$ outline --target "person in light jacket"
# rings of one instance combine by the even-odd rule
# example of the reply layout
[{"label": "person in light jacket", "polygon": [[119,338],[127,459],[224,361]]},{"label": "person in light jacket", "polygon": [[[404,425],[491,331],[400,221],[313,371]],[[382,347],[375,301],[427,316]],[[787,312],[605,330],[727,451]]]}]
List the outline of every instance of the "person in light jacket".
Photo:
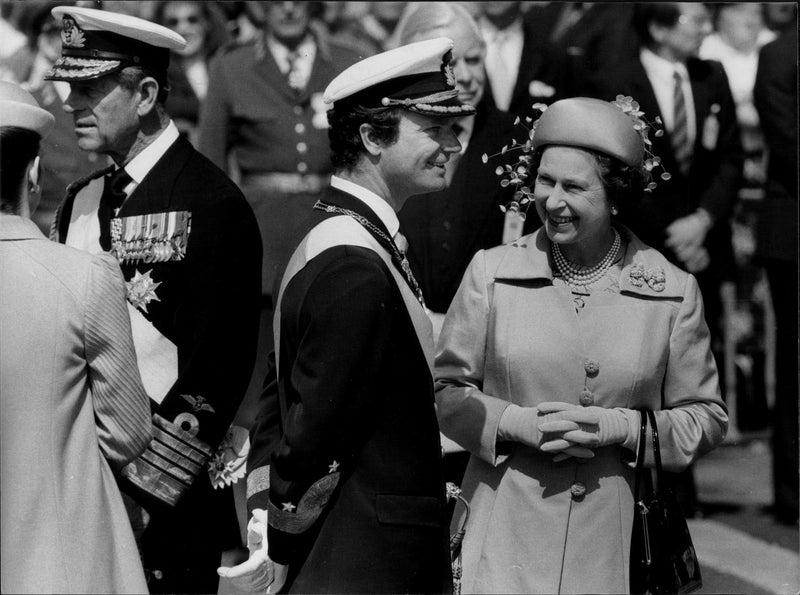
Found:
[{"label": "person in light jacket", "polygon": [[53,126],[54,116],[39,107],[32,95],[14,83],[0,82],[0,339],[0,456],[1,514],[0,581],[2,593],[142,593],[148,591],[134,536],[114,474],[145,450],[153,435],[149,401],[139,374],[126,305],[124,280],[116,261],[108,255],[93,255],[48,241],[30,217],[38,198],[40,141]]},{"label": "person in light jacket", "polygon": [[[512,243],[476,253],[445,319],[436,359],[436,382],[438,413],[443,434],[471,453],[462,488],[471,510],[463,546],[463,593],[628,593],[631,532],[634,511],[633,478],[641,408],[656,410],[664,468],[680,470],[721,442],[727,430],[727,414],[720,393],[697,281],[616,221],[616,215],[645,189],[654,158],[646,149],[647,124],[633,99],[620,96],[614,102],[574,97],[551,104],[532,129],[532,151],[522,155],[534,176],[532,197],[543,228]],[[648,448],[644,464],[652,465],[652,450]]]}]

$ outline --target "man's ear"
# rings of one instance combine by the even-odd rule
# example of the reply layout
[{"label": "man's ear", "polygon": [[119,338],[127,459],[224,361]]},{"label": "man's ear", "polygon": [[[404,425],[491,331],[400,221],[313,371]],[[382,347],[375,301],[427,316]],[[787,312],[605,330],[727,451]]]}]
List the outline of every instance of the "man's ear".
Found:
[{"label": "man's ear", "polygon": [[154,77],[144,77],[139,83],[140,100],[137,109],[137,115],[141,117],[149,114],[153,112],[157,103],[157,99],[160,88],[159,84]]},{"label": "man's ear", "polygon": [[381,154],[383,147],[383,143],[377,139],[377,136],[373,127],[370,124],[364,123],[360,125],[359,130],[362,142],[367,152],[374,156],[378,156]]},{"label": "man's ear", "polygon": [[38,154],[33,161],[28,173],[28,180],[31,191],[35,193],[40,191],[40,184],[42,172],[41,160]]},{"label": "man's ear", "polygon": [[660,24],[654,22],[650,22],[647,26],[648,31],[652,40],[657,44],[662,44],[663,42],[668,28]]}]

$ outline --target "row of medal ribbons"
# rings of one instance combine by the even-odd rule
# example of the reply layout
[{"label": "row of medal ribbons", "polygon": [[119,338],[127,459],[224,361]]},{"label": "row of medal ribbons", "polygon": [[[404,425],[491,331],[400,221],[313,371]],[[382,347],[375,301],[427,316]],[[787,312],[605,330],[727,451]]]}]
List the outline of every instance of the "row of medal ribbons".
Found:
[{"label": "row of medal ribbons", "polygon": [[138,262],[151,263],[177,261],[184,258],[191,228],[191,213],[187,211],[174,211],[170,212],[154,213],[111,219],[111,253],[122,263]]}]

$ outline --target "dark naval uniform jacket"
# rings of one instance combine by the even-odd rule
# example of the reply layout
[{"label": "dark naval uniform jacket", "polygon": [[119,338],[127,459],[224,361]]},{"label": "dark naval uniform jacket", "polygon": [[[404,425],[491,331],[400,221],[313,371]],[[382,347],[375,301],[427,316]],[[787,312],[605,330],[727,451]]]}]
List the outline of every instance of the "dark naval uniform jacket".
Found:
[{"label": "dark naval uniform jacket", "polygon": [[[451,587],[440,438],[435,409],[431,370],[433,349],[429,319],[389,254],[389,243],[348,216],[313,210],[305,222],[312,231],[299,245],[284,276],[275,319],[279,322],[278,381],[265,390],[259,417],[251,433],[252,446],[248,463],[248,507],[268,510],[269,555],[276,562],[289,565],[288,592],[409,593],[447,592]],[[357,213],[388,234],[382,221],[361,201],[337,189],[328,190],[322,201]]]},{"label": "dark naval uniform jacket", "polygon": [[[128,285],[128,301],[147,322],[178,349],[175,379],[165,394],[151,395],[156,437],[145,453],[123,470],[122,489],[144,505],[153,517],[144,535],[144,568],[165,573],[170,566],[192,566],[175,558],[217,556],[210,569],[213,576],[220,551],[229,547],[222,532],[231,530],[238,536],[235,519],[226,518],[221,508],[233,509],[230,489],[212,490],[208,468],[226,435],[248,384],[255,357],[259,313],[261,248],[258,229],[252,212],[236,185],[181,137],[172,144],[121,206],[114,224],[120,225],[122,243],[111,245]],[[71,185],[57,214],[53,239],[65,243],[77,195],[100,177],[102,171]],[[137,342],[137,353],[141,369],[143,354]],[[172,240],[171,254],[164,247]],[[152,233],[138,231],[146,225]],[[204,589],[216,590],[215,582]]]}]

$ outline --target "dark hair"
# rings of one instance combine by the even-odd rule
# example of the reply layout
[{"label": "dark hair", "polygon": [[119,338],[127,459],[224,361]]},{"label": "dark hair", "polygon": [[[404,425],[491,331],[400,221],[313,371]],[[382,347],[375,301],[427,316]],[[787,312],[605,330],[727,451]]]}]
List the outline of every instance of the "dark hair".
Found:
[{"label": "dark hair", "polygon": [[[633,26],[641,42],[646,46],[654,45],[655,41],[650,34],[649,25],[655,24],[668,28],[675,26],[678,22],[682,14],[680,2],[635,2],[633,16]],[[716,4],[707,2],[701,2],[713,15]],[[729,3],[726,5],[734,5],[738,3]],[[713,25],[716,27],[716,20]]]},{"label": "dark hair", "polygon": [[41,139],[38,133],[24,128],[9,126],[0,128],[0,211],[4,213],[19,214],[21,196],[19,191],[26,173],[26,169],[29,163],[34,160],[38,153]]},{"label": "dark hair", "polygon": [[[640,199],[646,186],[647,180],[642,169],[627,165],[618,159],[597,151],[588,148],[578,147],[590,154],[594,157],[598,165],[599,175],[605,191],[607,199],[610,203],[616,205],[621,213],[626,211],[632,203]],[[535,150],[532,154],[530,169],[533,172],[537,173],[544,150],[552,144]]]},{"label": "dark hair", "polygon": [[165,104],[170,90],[166,71],[140,66],[127,66],[112,75],[122,87],[130,91],[136,90],[140,82],[147,77],[151,77],[155,79],[159,86],[157,97],[157,102],[162,108]]},{"label": "dark hair", "polygon": [[636,31],[644,45],[652,45],[655,41],[652,37],[649,30],[649,26],[653,23],[666,27],[673,27],[678,21],[681,14],[680,8],[676,2],[640,2],[635,4],[633,16],[633,24]]},{"label": "dark hair", "polygon": [[330,127],[328,133],[331,152],[331,161],[335,171],[350,170],[357,164],[361,154],[365,151],[359,131],[360,126],[365,123],[371,125],[375,133],[376,140],[389,145],[398,139],[401,108],[393,107],[369,108],[357,105],[343,105],[328,111],[327,115]]}]

